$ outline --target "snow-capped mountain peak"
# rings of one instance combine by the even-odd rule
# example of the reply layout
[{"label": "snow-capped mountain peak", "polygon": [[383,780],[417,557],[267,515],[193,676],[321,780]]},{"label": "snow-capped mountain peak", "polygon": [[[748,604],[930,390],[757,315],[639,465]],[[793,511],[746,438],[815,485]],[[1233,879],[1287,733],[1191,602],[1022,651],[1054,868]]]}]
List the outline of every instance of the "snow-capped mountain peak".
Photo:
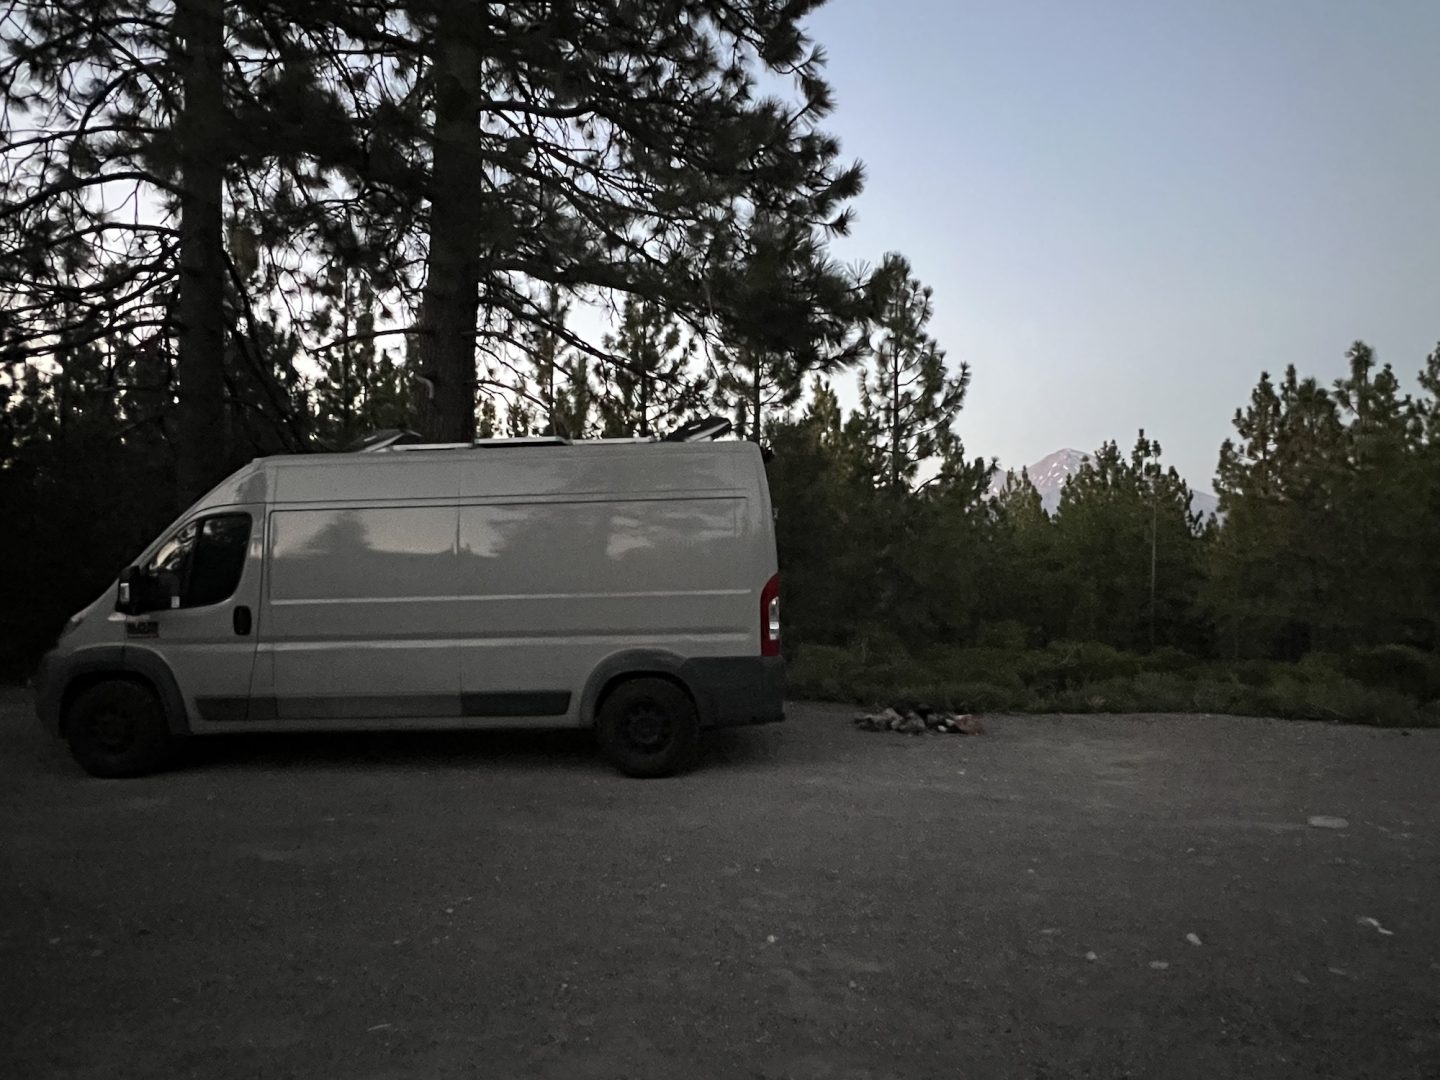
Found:
[{"label": "snow-capped mountain peak", "polygon": [[[1065,483],[1092,455],[1070,448],[1064,448],[1047,455],[1027,468],[1028,475],[1041,497],[1045,510],[1052,514],[1057,510]],[[1214,495],[1191,488],[1193,510],[1208,516],[1216,513],[1218,503]],[[995,473],[990,486],[990,494],[998,494],[1004,487],[1007,477],[1006,470],[1000,469]]]},{"label": "snow-capped mountain peak", "polygon": [[1027,471],[1032,482],[1044,497],[1048,498],[1049,493],[1053,491],[1056,503],[1058,503],[1059,493],[1069,477],[1075,474],[1090,457],[1090,455],[1071,448],[1065,448],[1052,453],[1030,466]]}]

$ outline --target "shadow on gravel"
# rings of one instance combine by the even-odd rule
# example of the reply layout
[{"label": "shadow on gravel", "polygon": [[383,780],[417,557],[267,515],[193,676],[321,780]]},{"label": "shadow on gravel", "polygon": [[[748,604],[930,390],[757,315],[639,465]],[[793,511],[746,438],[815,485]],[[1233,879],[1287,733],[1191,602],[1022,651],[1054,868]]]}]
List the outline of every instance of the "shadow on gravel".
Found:
[{"label": "shadow on gravel", "polygon": [[[461,770],[479,768],[523,771],[613,772],[598,750],[593,733],[587,730],[560,731],[450,731],[298,733],[292,734],[231,734],[187,740],[173,769],[181,772],[210,771],[301,769],[371,770],[429,768]],[[694,772],[772,765],[779,757],[776,740],[752,728],[706,732]]]},{"label": "shadow on gravel", "polygon": [[709,731],[703,734],[699,759],[693,772],[733,769],[740,770],[756,770],[779,766],[782,758],[781,749],[785,734],[785,724],[729,728]]},{"label": "shadow on gravel", "polygon": [[[497,769],[509,772],[561,772],[617,775],[599,754],[592,731],[571,729],[556,731],[434,731],[298,733],[238,733],[186,739],[173,769],[178,773],[299,769],[374,771],[432,768],[452,770]],[[62,741],[39,730],[27,689],[0,686],[0,754],[25,763],[24,772],[84,778]],[[693,772],[764,769],[780,766],[786,724],[706,731],[702,737],[701,754]]]},{"label": "shadow on gravel", "polygon": [[407,732],[342,732],[326,733],[230,734],[186,740],[175,768],[180,771],[304,768],[373,769],[431,767],[460,769],[493,766],[522,770],[539,768],[577,770],[607,768],[596,750],[592,733],[583,731],[411,731]]}]

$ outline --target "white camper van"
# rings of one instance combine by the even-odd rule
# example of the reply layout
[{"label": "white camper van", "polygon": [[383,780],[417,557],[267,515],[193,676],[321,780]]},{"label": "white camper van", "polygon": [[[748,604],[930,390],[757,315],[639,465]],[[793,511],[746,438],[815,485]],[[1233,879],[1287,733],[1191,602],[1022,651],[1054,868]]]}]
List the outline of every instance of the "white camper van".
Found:
[{"label": "white camper van", "polygon": [[783,719],[777,563],[770,502],[760,449],[738,441],[493,440],[441,446],[388,440],[359,453],[271,457],[252,462],[198,501],[123,573],[113,589],[72,618],[37,678],[41,719],[67,740],[79,764],[96,776],[134,776],[162,766],[177,737],[217,733],[387,729],[594,727],[604,754],[627,775],[659,777],[683,769],[694,757],[701,728],[777,721]]}]

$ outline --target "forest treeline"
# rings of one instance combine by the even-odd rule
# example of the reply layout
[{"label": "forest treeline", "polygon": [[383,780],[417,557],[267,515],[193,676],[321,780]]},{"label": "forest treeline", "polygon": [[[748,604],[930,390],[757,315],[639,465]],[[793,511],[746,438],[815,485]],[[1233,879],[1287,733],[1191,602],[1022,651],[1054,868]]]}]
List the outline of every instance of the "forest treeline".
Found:
[{"label": "forest treeline", "polygon": [[1214,657],[1297,659],[1304,654],[1397,644],[1433,651],[1440,640],[1440,348],[1425,359],[1416,394],[1403,394],[1394,372],[1358,342],[1348,351],[1348,374],[1328,387],[1289,368],[1278,381],[1264,374],[1234,420],[1235,434],[1220,448],[1216,477],[1218,517],[1194,511],[1187,482],[1162,462],[1160,445],[1141,432],[1132,448],[1106,442],[1067,483],[1052,515],[1025,473],[1009,473],[996,496],[986,491],[992,475],[983,462],[941,459],[927,482],[914,482],[915,460],[906,459],[897,483],[884,424],[872,439],[864,408],[847,419],[830,390],[819,386],[801,414],[769,428],[778,453],[772,476],[798,636],[833,645],[885,626],[906,643],[934,641],[1039,646],[1061,639],[1096,641],[1131,652],[1166,647]]},{"label": "forest treeline", "polygon": [[991,473],[984,462],[944,456],[895,483],[889,445],[861,411],[846,418],[829,389],[818,386],[802,413],[770,427],[777,454],[772,474],[792,641],[800,662],[791,669],[796,691],[865,701],[927,698],[962,708],[1116,709],[1238,711],[1395,723],[1440,722],[1440,346],[1423,361],[1414,393],[1404,393],[1393,370],[1358,341],[1349,351],[1347,374],[1328,386],[1289,367],[1278,380],[1262,375],[1218,454],[1218,516],[1194,511],[1189,488],[1143,431],[1128,450],[1113,441],[1098,448],[1067,483],[1052,515],[1025,473],[1007,475],[996,496],[986,492]]},{"label": "forest treeline", "polygon": [[[22,676],[63,625],[181,508],[230,470],[260,454],[339,451],[376,428],[407,427],[442,442],[489,435],[652,436],[713,411],[732,417],[738,436],[768,443],[786,589],[787,641],[799,684],[853,696],[866,684],[1037,689],[1051,676],[1000,671],[1022,654],[1061,656],[1058,684],[1073,690],[1077,642],[1121,674],[1187,656],[1202,664],[1295,663],[1311,656],[1424,701],[1437,645],[1438,369],[1432,354],[1412,395],[1358,343],[1344,379],[1326,386],[1292,372],[1261,380],[1218,459],[1219,522],[1200,520],[1153,438],[1099,447],[1050,516],[1023,474],[991,497],[992,464],[968,455],[954,431],[972,374],[930,335],[934,297],[897,252],[854,266],[835,260],[830,241],[847,233],[865,175],[823,125],[835,106],[821,48],[805,32],[818,0],[590,0],[464,5],[425,0],[14,0],[0,23],[0,333],[0,670]],[[858,404],[843,410],[834,388],[858,381]]]}]

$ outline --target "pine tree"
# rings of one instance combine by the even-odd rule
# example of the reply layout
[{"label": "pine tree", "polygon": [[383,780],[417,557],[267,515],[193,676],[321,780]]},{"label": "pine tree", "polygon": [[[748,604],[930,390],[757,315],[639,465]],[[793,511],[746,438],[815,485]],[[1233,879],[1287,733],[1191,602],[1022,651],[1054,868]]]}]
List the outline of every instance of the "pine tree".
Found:
[{"label": "pine tree", "polygon": [[480,413],[477,430],[477,438],[486,439],[495,437],[499,429],[497,410],[494,397],[490,395],[481,395]]},{"label": "pine tree", "polygon": [[341,450],[372,431],[409,427],[411,402],[404,371],[388,349],[377,349],[374,331],[380,307],[368,277],[362,273],[335,268],[328,284],[332,303],[312,325],[334,335],[337,343],[321,352],[321,370],[311,389],[311,407],[316,435],[323,446]]},{"label": "pine tree", "polygon": [[1409,629],[1432,613],[1414,603],[1418,597],[1415,582],[1423,580],[1429,558],[1415,542],[1425,525],[1409,464],[1420,455],[1424,424],[1419,408],[1409,396],[1401,394],[1398,380],[1388,364],[1378,368],[1372,349],[1357,341],[1346,354],[1350,373],[1334,384],[1333,393],[1345,431],[1341,451],[1343,458],[1332,530],[1348,569],[1339,586],[1345,637],[1366,644],[1406,640]]},{"label": "pine tree", "polygon": [[[1310,650],[1338,651],[1392,642],[1434,647],[1437,637],[1435,573],[1427,552],[1440,535],[1434,523],[1440,500],[1435,488],[1434,401],[1404,396],[1390,366],[1379,366],[1371,349],[1357,341],[1347,353],[1349,372],[1328,389],[1288,368],[1278,387],[1263,375],[1248,409],[1236,413],[1237,438],[1222,446],[1217,480],[1224,523],[1214,540],[1207,598],[1230,652],[1296,657]],[[1420,379],[1421,389],[1433,392],[1440,361],[1431,356]]]},{"label": "pine tree", "polygon": [[881,295],[877,331],[871,344],[871,366],[860,378],[860,412],[866,427],[878,482],[894,491],[911,487],[923,462],[937,455],[954,455],[954,422],[963,405],[970,378],[969,366],[962,364],[954,377],[947,373],[944,353],[926,330],[933,314],[932,291],[910,275],[909,264],[899,255],[889,255],[876,276]]},{"label": "pine tree", "polygon": [[606,371],[605,394],[599,403],[606,437],[649,436],[680,425],[706,398],[707,382],[693,372],[694,340],[685,338],[679,325],[656,303],[627,297],[617,332],[606,338],[605,347],[617,356],[618,362]]},{"label": "pine tree", "polygon": [[555,403],[553,412],[555,433],[574,439],[589,437],[594,434],[594,422],[592,415],[596,399],[596,393],[590,379],[589,359],[582,353],[571,350],[559,366]]},{"label": "pine tree", "polygon": [[[1414,552],[1432,552],[1440,550],[1440,343],[1426,358],[1418,379],[1423,395],[1416,403],[1422,434],[1421,443],[1411,459],[1407,470],[1409,499],[1419,525],[1412,539]],[[1414,641],[1423,647],[1440,651],[1440,561],[1433,558],[1423,560],[1421,572],[1417,577],[1414,592],[1415,605],[1423,614],[1414,621]]]},{"label": "pine tree", "polygon": [[1192,513],[1190,489],[1174,469],[1162,467],[1160,446],[1141,430],[1128,460],[1113,442],[1104,443],[1066,483],[1055,519],[1056,550],[1073,612],[1067,634],[1079,640],[1097,640],[1125,649],[1195,645],[1195,628],[1190,617],[1200,582],[1202,528],[1198,514]]},{"label": "pine tree", "polygon": [[[800,400],[806,378],[826,375],[858,361],[867,346],[862,332],[876,305],[871,279],[860,271],[841,269],[826,255],[825,238],[831,232],[844,233],[849,219],[842,211],[828,227],[818,227],[806,216],[763,209],[768,203],[783,201],[780,194],[769,191],[758,207],[745,211],[732,210],[726,227],[707,257],[713,267],[705,284],[712,336],[718,343],[712,351],[711,375],[716,391],[715,404],[732,414],[739,437],[759,442],[769,413],[787,411]],[[823,209],[859,190],[857,173],[825,194]]]},{"label": "pine tree", "polygon": [[[568,379],[576,373],[567,345],[555,327],[563,327],[568,319],[569,305],[558,286],[551,285],[543,290],[539,305],[546,318],[546,324],[524,327],[522,340],[530,369],[521,373],[514,391],[518,394],[532,393],[537,433],[582,437],[584,429],[584,417],[580,418],[579,430],[572,431],[564,407]],[[533,392],[527,391],[526,386],[534,386]]]},{"label": "pine tree", "polygon": [[847,424],[832,388],[817,377],[812,382],[809,404],[799,416],[771,417],[763,434],[775,452],[768,469],[787,614],[787,650],[799,643],[846,644],[875,623],[873,600],[876,579],[869,544],[876,520],[875,495],[855,427]]},{"label": "pine tree", "polygon": [[1339,646],[1339,587],[1345,559],[1334,533],[1333,516],[1343,485],[1344,429],[1334,398],[1313,379],[1301,379],[1291,365],[1278,387],[1263,373],[1246,410],[1236,412],[1234,425],[1239,438],[1222,444],[1216,483],[1220,511],[1226,520],[1214,548],[1209,603],[1233,652],[1298,656],[1311,649]]},{"label": "pine tree", "polygon": [[942,515],[932,500],[915,498],[911,492],[921,468],[927,463],[948,472],[948,481],[958,495],[967,476],[962,464],[962,450],[951,428],[963,402],[970,373],[964,365],[953,379],[946,372],[943,353],[926,331],[933,310],[929,291],[911,277],[905,259],[891,254],[871,280],[876,305],[875,328],[869,341],[870,367],[859,376],[860,405],[853,422],[866,451],[878,512],[872,543],[878,578],[873,596],[880,617],[904,623],[909,637],[952,636],[961,617],[934,604],[937,593],[945,591],[934,575],[937,567],[963,554],[930,540],[941,536],[937,521]]},{"label": "pine tree", "polygon": [[[239,288],[240,251],[226,250],[225,202],[242,203],[247,193],[237,169],[287,159],[302,174],[291,117],[298,105],[332,101],[294,59],[302,33],[296,20],[313,14],[311,3],[299,0],[282,19],[273,8],[246,0],[16,0],[0,32],[0,76],[5,204],[0,214],[0,304],[8,312],[0,332],[13,360],[48,357],[55,349],[97,342],[144,346],[151,356],[173,357],[174,421],[164,428],[176,445],[178,500],[187,504],[234,462],[226,433],[246,428],[245,403],[235,397],[237,384],[250,379],[273,407],[288,407],[289,399],[256,370],[261,343],[244,339],[253,312]],[[287,109],[274,109],[276,85],[283,84]],[[304,129],[311,136],[328,128],[313,122]],[[252,368],[240,374],[229,362],[238,360]],[[284,418],[269,417],[278,432]]]},{"label": "pine tree", "polygon": [[990,503],[990,526],[987,543],[976,552],[977,573],[984,586],[978,593],[978,614],[993,642],[1011,647],[1043,643],[1064,635],[1069,612],[1066,596],[1067,591],[1056,562],[1054,524],[1044,508],[1043,499],[1024,468],[1017,473],[1010,470]]},{"label": "pine tree", "polygon": [[[681,0],[653,6],[606,0],[560,5],[538,2],[469,6],[414,0],[403,5],[405,36],[396,35],[390,9],[335,8],[333,53],[395,57],[345,81],[360,128],[351,202],[370,251],[416,311],[417,374],[426,381],[417,419],[428,437],[467,439],[475,425],[476,354],[545,319],[532,300],[537,285],[644,297],[716,337],[742,319],[736,282],[756,260],[747,225],[756,209],[775,207],[792,232],[847,228],[843,204],[860,190],[860,169],[838,164],[838,144],[816,127],[832,107],[821,55],[800,28],[814,2]],[[834,297],[801,274],[808,291],[793,304],[800,345],[821,338]],[[758,94],[760,81],[778,73],[794,81],[794,101]],[[595,356],[593,348],[571,333],[565,340]]]}]

